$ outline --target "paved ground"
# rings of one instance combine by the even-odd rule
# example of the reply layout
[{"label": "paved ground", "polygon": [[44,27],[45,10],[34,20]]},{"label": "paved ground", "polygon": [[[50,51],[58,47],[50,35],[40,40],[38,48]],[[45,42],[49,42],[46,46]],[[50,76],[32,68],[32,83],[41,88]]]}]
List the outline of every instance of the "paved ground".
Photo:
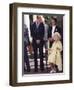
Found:
[{"label": "paved ground", "polygon": [[34,69],[34,60],[33,55],[29,55],[30,60],[29,58],[30,66],[31,69],[30,72],[24,71],[24,74],[37,74],[46,73],[50,73],[49,65],[47,64],[45,54],[44,57],[44,61],[43,59],[44,65],[44,71],[41,71],[40,68],[40,60],[38,55],[38,60],[37,58],[38,62],[38,72],[35,72]]}]

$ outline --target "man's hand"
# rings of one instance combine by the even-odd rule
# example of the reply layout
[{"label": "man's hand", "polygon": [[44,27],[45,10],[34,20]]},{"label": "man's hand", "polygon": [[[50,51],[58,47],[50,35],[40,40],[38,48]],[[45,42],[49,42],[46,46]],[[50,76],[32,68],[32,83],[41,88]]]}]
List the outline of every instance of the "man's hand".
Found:
[{"label": "man's hand", "polygon": [[33,51],[33,49],[32,44],[30,43],[29,47],[28,45],[28,49],[30,53],[31,55]]},{"label": "man's hand", "polygon": [[53,40],[53,38],[49,38],[49,41],[52,42]]},{"label": "man's hand", "polygon": [[40,40],[36,40],[36,43],[39,44],[40,42]]}]

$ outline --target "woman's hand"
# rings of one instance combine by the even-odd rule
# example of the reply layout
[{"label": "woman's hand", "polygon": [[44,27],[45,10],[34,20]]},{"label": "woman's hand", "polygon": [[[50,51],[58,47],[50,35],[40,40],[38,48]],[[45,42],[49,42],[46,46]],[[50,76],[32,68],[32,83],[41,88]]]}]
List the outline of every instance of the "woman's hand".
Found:
[{"label": "woman's hand", "polygon": [[45,49],[47,52],[48,50],[51,51],[51,48]]},{"label": "woman's hand", "polygon": [[58,49],[61,53],[61,49],[57,47],[57,51]]}]

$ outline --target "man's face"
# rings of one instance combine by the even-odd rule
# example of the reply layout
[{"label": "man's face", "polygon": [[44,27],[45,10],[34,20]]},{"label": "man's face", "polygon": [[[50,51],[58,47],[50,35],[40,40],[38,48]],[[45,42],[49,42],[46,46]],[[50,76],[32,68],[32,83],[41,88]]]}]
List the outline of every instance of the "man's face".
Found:
[{"label": "man's face", "polygon": [[54,19],[51,19],[51,24],[52,26],[56,25],[56,23]]},{"label": "man's face", "polygon": [[41,16],[38,16],[37,21],[38,23],[42,22]]}]

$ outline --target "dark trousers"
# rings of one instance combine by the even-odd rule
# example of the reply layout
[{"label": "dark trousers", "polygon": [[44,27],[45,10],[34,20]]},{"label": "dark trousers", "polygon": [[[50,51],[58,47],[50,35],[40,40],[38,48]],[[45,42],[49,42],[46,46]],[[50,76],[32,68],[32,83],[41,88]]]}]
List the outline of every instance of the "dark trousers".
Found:
[{"label": "dark trousers", "polygon": [[27,44],[26,46],[24,42],[24,62],[26,65],[27,66],[24,65],[24,69],[26,70],[27,68],[27,71],[30,71],[30,66],[29,59],[27,51]]},{"label": "dark trousers", "polygon": [[43,70],[44,70],[43,57],[43,43],[45,42],[41,41],[40,40],[40,44],[37,44],[35,40],[34,39],[33,44],[34,56],[34,60],[35,70],[38,70],[38,64],[37,60],[38,56],[38,50],[39,48],[39,52],[40,64],[40,69]]}]

